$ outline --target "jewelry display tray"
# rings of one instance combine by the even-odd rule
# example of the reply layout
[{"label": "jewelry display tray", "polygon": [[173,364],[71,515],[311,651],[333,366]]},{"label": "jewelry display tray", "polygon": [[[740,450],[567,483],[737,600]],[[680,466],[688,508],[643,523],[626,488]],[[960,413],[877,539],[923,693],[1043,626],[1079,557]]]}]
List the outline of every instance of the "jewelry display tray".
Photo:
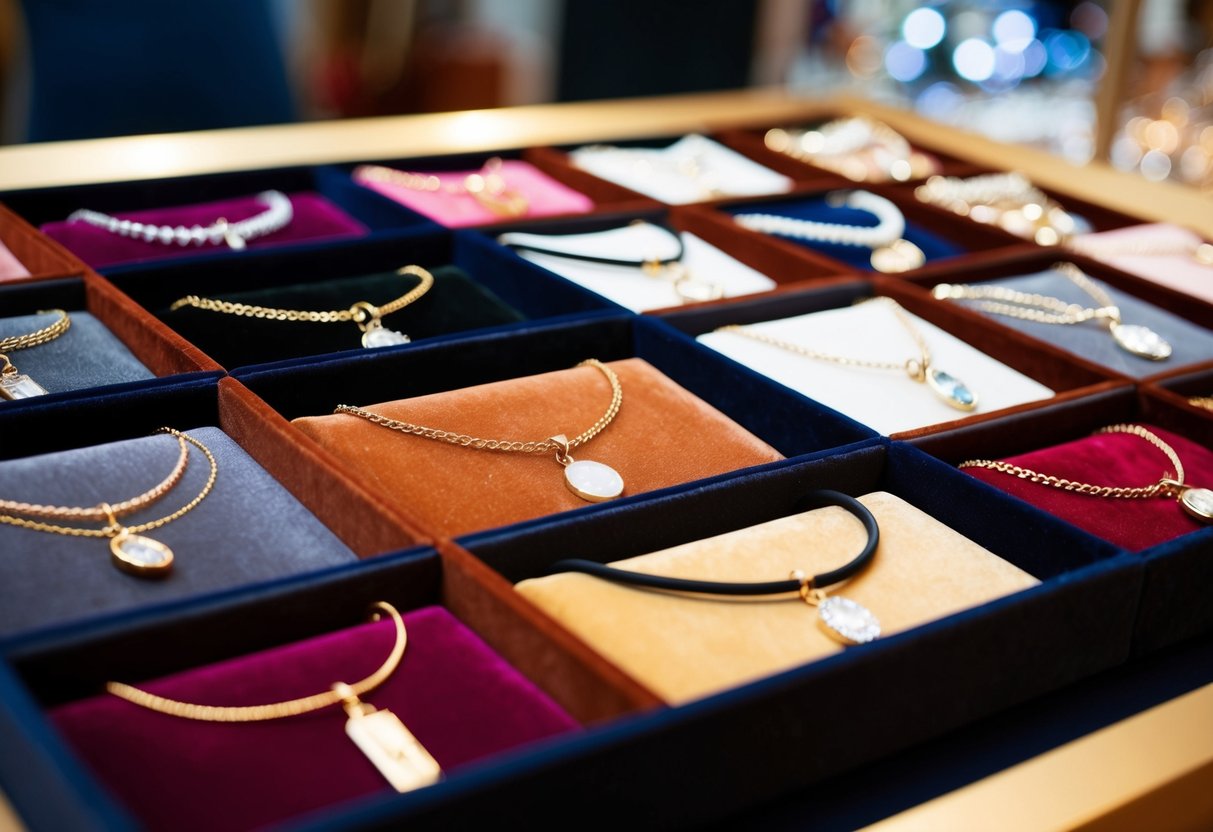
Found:
[{"label": "jewelry display tray", "polygon": [[[911,200],[913,184],[865,186],[901,205],[909,219],[963,241],[967,252],[898,276],[872,274],[801,246],[735,228],[722,207],[818,196],[855,183],[792,159],[775,164],[728,131],[709,135],[796,180],[793,194],[667,208],[571,167],[561,147],[541,146],[444,157],[391,158],[386,164],[415,169],[475,169],[490,155],[526,159],[597,202],[592,214],[450,232],[348,180],[357,158],[326,165],[0,193],[0,236],[18,256],[35,248],[66,267],[27,265],[33,277],[0,286],[0,305],[18,315],[56,297],[93,312],[162,379],[0,405],[0,457],[7,458],[143,435],[162,425],[217,424],[362,558],[355,564],[17,635],[0,642],[0,788],[28,828],[139,829],[139,821],[109,796],[50,726],[43,711],[53,704],[96,693],[107,678],[137,681],[349,626],[380,598],[408,608],[440,602],[584,725],[587,730],[493,757],[413,794],[385,794],[283,822],[292,828],[444,827],[525,816],[533,826],[652,827],[727,822],[792,828],[810,812],[819,828],[848,828],[879,820],[1213,680],[1213,528],[1137,552],[1121,550],[953,469],[972,456],[998,457],[1082,436],[1107,423],[1139,419],[1213,445],[1213,417],[1184,400],[1213,385],[1213,358],[1130,380],[970,311],[932,302],[931,285],[1037,272],[1060,254]],[[1037,587],[684,706],[668,707],[515,593],[511,585],[564,557],[617,560],[784,516],[805,491],[822,486],[855,494],[886,489],[1042,580]],[[392,510],[286,420],[326,412],[342,397],[365,401],[409,396],[628,356],[641,357],[789,457],[785,460],[459,538],[440,538]],[[887,438],[696,344],[691,336],[719,325],[783,317],[844,304],[880,293],[1059,392],[1051,399]],[[174,282],[200,294],[383,271],[409,263],[457,263],[532,319],[518,324],[445,336],[375,352],[351,351],[255,366],[221,368],[147,312],[180,295]],[[90,270],[33,228],[82,207],[117,212],[245,195],[269,188],[316,190],[371,229],[367,237]],[[773,278],[779,288],[759,295],[633,315],[495,245],[499,230],[576,231],[613,227],[640,217],[695,233]],[[1213,323],[1213,306],[1078,257],[1069,258],[1102,281],[1205,327]],[[937,152],[947,173],[972,174],[987,167],[965,161],[960,137]],[[1108,209],[1090,216],[1100,229],[1144,221]]]}]

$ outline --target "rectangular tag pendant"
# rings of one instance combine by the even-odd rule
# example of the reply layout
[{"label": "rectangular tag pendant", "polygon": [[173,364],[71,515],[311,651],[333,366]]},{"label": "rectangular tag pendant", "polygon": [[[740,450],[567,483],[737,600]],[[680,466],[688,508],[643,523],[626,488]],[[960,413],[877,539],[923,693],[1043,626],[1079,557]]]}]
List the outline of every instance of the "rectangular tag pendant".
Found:
[{"label": "rectangular tag pendant", "polygon": [[432,784],[440,779],[442,772],[438,763],[395,715],[390,710],[375,710],[366,703],[361,703],[362,711],[352,713],[346,724],[346,734],[398,792],[405,792]]},{"label": "rectangular tag pendant", "polygon": [[17,373],[16,374],[0,375],[0,398],[7,400],[24,399],[47,394],[49,392],[32,379],[29,375]]}]

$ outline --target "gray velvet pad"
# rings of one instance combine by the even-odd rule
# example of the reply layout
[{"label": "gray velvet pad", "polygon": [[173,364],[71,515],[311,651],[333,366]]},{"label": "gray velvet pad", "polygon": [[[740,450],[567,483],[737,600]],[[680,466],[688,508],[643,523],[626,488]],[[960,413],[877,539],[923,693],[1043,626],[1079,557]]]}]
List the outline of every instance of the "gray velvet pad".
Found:
[{"label": "gray velvet pad", "polygon": [[[1098,281],[1094,281],[1106,290],[1120,309],[1123,323],[1148,326],[1169,342],[1174,352],[1166,360],[1154,361],[1134,355],[1117,346],[1105,324],[1089,321],[1074,325],[1044,324],[983,312],[1000,323],[1130,377],[1139,378],[1158,373],[1186,364],[1213,359],[1213,332]],[[1036,274],[988,281],[975,285],[1000,286],[1023,292],[1044,294],[1087,307],[1099,306],[1094,299],[1065,277],[1051,269]]]},{"label": "gray velvet pad", "polygon": [[[53,393],[154,378],[153,374],[104,325],[88,312],[69,310],[71,325],[67,332],[50,342],[34,347],[11,351],[9,358],[19,371],[28,375],[49,392]],[[0,318],[0,338],[32,333],[53,323],[59,318],[54,312],[5,318]]]},{"label": "gray velvet pad", "polygon": [[[204,427],[185,431],[211,449],[219,465],[214,490],[192,511],[160,528],[143,534],[170,546],[175,556],[171,574],[164,579],[147,579],[120,572],[112,565],[108,538],[77,538],[0,524],[0,636],[26,629],[188,596],[354,561],[354,553],[218,428]],[[90,506],[125,501],[157,485],[172,471],[180,452],[175,436],[160,434],[103,445],[0,462],[0,495],[2,499],[63,506]],[[166,516],[193,499],[201,490],[211,468],[200,450],[189,444],[189,462],[182,480],[161,500],[121,520],[132,526]],[[73,526],[99,528],[102,524],[65,522]]]}]

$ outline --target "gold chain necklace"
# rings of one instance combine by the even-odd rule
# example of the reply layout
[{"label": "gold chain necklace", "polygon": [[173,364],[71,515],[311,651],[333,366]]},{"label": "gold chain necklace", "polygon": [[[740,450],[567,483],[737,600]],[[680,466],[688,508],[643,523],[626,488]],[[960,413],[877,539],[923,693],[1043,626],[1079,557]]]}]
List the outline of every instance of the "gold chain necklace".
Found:
[{"label": "gold chain necklace", "polygon": [[[168,524],[189,512],[202,502],[212,490],[217,477],[218,465],[211,451],[200,441],[175,429],[163,427],[157,433],[167,433],[177,438],[180,446],[180,456],[172,471],[162,482],[134,498],[115,504],[104,502],[92,507],[53,506],[5,500],[0,500],[0,523],[26,529],[74,537],[110,538],[111,562],[120,570],[141,577],[163,577],[169,573],[174,557],[172,550],[164,544],[141,534]],[[118,518],[149,506],[161,499],[179,483],[189,462],[187,442],[198,448],[208,460],[210,473],[203,487],[195,497],[174,512],[155,520],[131,526],[124,526]],[[99,529],[85,528],[42,522],[48,520],[56,520],[104,522],[105,526]]]},{"label": "gold chain necklace", "polygon": [[1107,324],[1111,335],[1117,345],[1133,355],[1155,361],[1166,360],[1172,353],[1172,346],[1157,333],[1143,325],[1127,325],[1122,322],[1120,309],[1107,292],[1072,263],[1056,263],[1052,268],[1077,286],[1100,305],[1093,308],[1070,303],[1052,296],[1018,291],[1000,286],[975,286],[964,284],[937,284],[931,292],[939,300],[960,300],[973,301],[976,308],[994,314],[1051,325],[1073,325],[1092,320]]},{"label": "gold chain necklace", "polygon": [[58,314],[58,319],[49,325],[32,333],[0,339],[0,399],[15,400],[46,394],[48,391],[26,374],[19,372],[8,357],[9,352],[38,346],[54,340],[68,331],[72,322],[66,311],[61,309],[41,310],[37,314]]},{"label": "gold chain necklace", "polygon": [[937,167],[930,158],[914,150],[907,139],[885,123],[861,116],[832,120],[816,129],[802,130],[771,129],[764,135],[764,143],[769,149],[838,173],[854,181],[885,181],[889,179],[901,182],[931,174]]},{"label": "gold chain necklace", "polygon": [[912,323],[902,306],[891,298],[880,296],[863,302],[870,303],[879,302],[889,306],[901,325],[914,341],[920,356],[901,362],[890,362],[859,359],[816,350],[806,346],[767,335],[739,325],[720,326],[716,331],[733,333],[813,359],[851,367],[904,372],[913,381],[925,384],[944,403],[958,410],[970,412],[976,409],[978,401],[976,394],[963,382],[951,374],[933,367],[929,348],[923,336]]},{"label": "gold chain necklace", "polygon": [[529,199],[522,193],[509,185],[501,174],[502,160],[497,156],[487,160],[479,172],[468,174],[460,185],[444,185],[439,176],[402,171],[379,165],[361,165],[355,168],[353,175],[355,179],[391,184],[411,190],[470,196],[489,211],[499,216],[514,217],[525,215],[529,208]]},{"label": "gold chain necklace", "polygon": [[915,189],[915,196],[919,201],[935,205],[984,224],[996,225],[1008,232],[1043,246],[1055,246],[1068,243],[1076,232],[1077,224],[1073,216],[1024,176],[1016,172],[1005,172],[963,178],[948,176],[933,176],[924,184]]},{"label": "gold chain necklace", "polygon": [[521,453],[555,452],[556,461],[563,466],[566,485],[578,497],[591,502],[600,502],[617,497],[623,492],[624,483],[620,474],[611,467],[599,462],[588,460],[574,460],[569,451],[587,443],[607,427],[615,418],[622,404],[622,390],[618,377],[611,368],[596,359],[587,359],[576,366],[592,366],[604,375],[612,390],[611,400],[604,414],[589,428],[571,440],[564,434],[555,435],[545,440],[527,441],[482,438],[414,424],[393,419],[354,406],[339,404],[334,412],[356,416],[391,430],[474,449]]},{"label": "gold chain necklace", "polygon": [[376,306],[366,301],[358,301],[346,310],[297,310],[268,307],[218,300],[191,295],[180,298],[170,305],[170,313],[186,306],[206,311],[276,321],[307,322],[315,323],[354,322],[362,332],[362,343],[367,349],[409,343],[409,337],[401,332],[388,329],[382,325],[382,318],[406,307],[422,298],[435,283],[431,272],[414,264],[397,269],[396,274],[417,276],[420,281],[418,285],[399,297],[381,306]]},{"label": "gold chain necklace", "polygon": [[[393,605],[381,600],[373,606],[390,616],[395,626],[395,643],[385,662],[370,675],[352,684],[337,681],[328,691],[282,702],[252,706],[215,706],[194,704],[162,697],[123,683],[106,682],[106,691],[135,705],[170,716],[199,721],[227,723],[247,723],[287,718],[315,711],[342,703],[349,718],[346,725],[346,733],[398,792],[404,792],[436,782],[441,776],[441,767],[395,714],[361,701],[359,697],[378,687],[390,677],[399,666],[407,645],[407,634],[401,615]],[[380,621],[380,613],[374,612],[371,620]]]},{"label": "gold chain necklace", "polygon": [[1213,490],[1186,485],[1183,465],[1174,449],[1160,437],[1140,425],[1118,424],[1099,429],[1096,434],[1122,433],[1136,436],[1150,443],[1165,454],[1175,470],[1174,478],[1165,474],[1156,482],[1150,485],[1133,487],[1099,486],[1041,473],[1006,462],[980,459],[961,462],[959,468],[982,468],[1009,474],[1028,481],[1067,491],[1099,497],[1129,499],[1151,498],[1156,496],[1175,497],[1188,514],[1205,523],[1213,521]]}]

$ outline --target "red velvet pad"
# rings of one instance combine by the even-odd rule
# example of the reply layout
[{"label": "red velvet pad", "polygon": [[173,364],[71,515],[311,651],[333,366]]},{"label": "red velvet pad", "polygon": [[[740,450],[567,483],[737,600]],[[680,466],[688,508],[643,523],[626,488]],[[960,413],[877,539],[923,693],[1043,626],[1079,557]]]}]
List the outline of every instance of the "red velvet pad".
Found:
[{"label": "red velvet pad", "polygon": [[[1081,528],[1122,547],[1138,551],[1207,526],[1187,514],[1175,499],[1162,497],[1139,499],[1108,498],[1069,492],[988,469],[966,468],[966,472]],[[1097,435],[1004,459],[1008,462],[1037,472],[1099,486],[1147,486],[1175,473],[1167,457],[1150,443],[1134,435],[1115,433]],[[1185,467],[1185,483],[1199,487],[1213,487],[1213,451],[1153,425],[1144,425],[1173,448]]]},{"label": "red velvet pad", "polygon": [[[49,717],[115,797],[151,828],[182,830],[248,829],[367,794],[390,791],[390,786],[345,734],[346,714],[340,705],[286,719],[248,723],[209,723],[167,716],[107,694],[56,708]],[[384,684],[361,698],[379,709],[390,709],[432,754],[448,775],[465,764],[525,743],[574,729],[577,723],[442,607],[428,607],[403,614],[409,643],[400,665]],[[394,642],[394,624],[385,619],[138,685],[156,694],[200,704],[227,705],[265,704],[325,691],[336,681],[354,682],[372,673],[387,657]]]},{"label": "red velvet pad", "polygon": [[[129,262],[196,255],[230,250],[226,244],[212,244],[181,246],[175,243],[169,245],[121,236],[81,221],[69,222],[65,220],[43,225],[41,230],[65,246],[94,268]],[[277,232],[247,241],[248,248],[259,248],[302,241],[361,236],[369,232],[364,226],[319,194],[307,192],[289,194],[294,213],[291,222]],[[207,226],[222,218],[234,223],[263,213],[268,207],[253,195],[201,204],[131,212],[114,212],[111,216],[149,224],[191,227],[195,225]]]}]

